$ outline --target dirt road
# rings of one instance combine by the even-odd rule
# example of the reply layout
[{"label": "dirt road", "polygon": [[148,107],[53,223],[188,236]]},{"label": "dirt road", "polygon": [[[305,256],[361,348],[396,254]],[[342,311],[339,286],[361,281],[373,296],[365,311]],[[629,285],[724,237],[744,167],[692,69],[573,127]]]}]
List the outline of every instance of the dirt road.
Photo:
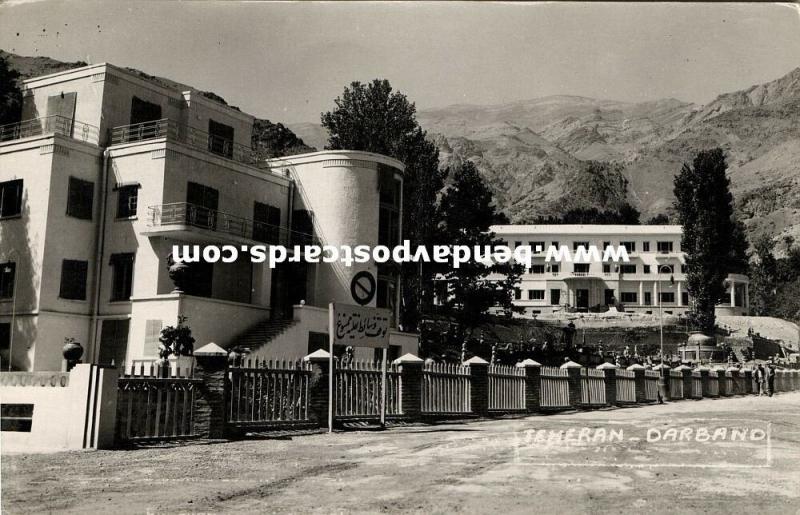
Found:
[{"label": "dirt road", "polygon": [[74,452],[45,455],[5,455],[2,461],[3,513],[78,512],[82,513],[313,512],[361,512],[480,513],[667,512],[797,513],[800,506],[800,392],[768,398],[744,398],[682,402],[666,405],[430,426],[397,427],[383,432],[353,432],[127,451]]}]

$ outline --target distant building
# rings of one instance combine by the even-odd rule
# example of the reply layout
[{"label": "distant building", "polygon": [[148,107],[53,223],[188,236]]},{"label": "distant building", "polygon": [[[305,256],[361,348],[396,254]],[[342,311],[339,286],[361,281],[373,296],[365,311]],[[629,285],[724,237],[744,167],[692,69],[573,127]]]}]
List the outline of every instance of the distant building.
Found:
[{"label": "distant building", "polygon": [[[499,225],[491,228],[498,239],[503,240],[512,248],[523,245],[542,248],[542,252],[536,254],[531,268],[525,271],[515,292],[515,304],[524,309],[524,316],[530,317],[538,314],[598,311],[604,311],[611,305],[622,307],[626,311],[656,313],[660,305],[666,314],[684,314],[689,308],[691,299],[686,289],[685,256],[680,247],[681,225],[658,226],[650,225]],[[549,246],[567,246],[569,251],[595,246],[601,252],[610,245],[625,247],[630,259],[629,263],[601,262],[545,262],[546,252]],[[749,310],[749,279],[744,275],[730,274],[725,282],[728,292],[725,302],[717,306],[717,315],[747,315]]]},{"label": "distant building", "polygon": [[[259,162],[250,147],[254,117],[193,91],[178,91],[146,76],[108,64],[97,64],[24,81],[23,122],[0,127],[0,354],[20,370],[58,370],[64,338],[73,338],[87,349],[83,360],[104,363],[155,359],[160,330],[185,315],[199,346],[212,341],[223,346],[243,345],[260,357],[299,357],[326,344],[328,302],[351,302],[350,279],[357,271],[368,270],[377,278],[377,294],[370,305],[392,309],[396,321],[399,293],[397,272],[371,263],[356,265],[288,263],[275,269],[243,259],[231,264],[192,264],[185,292],[177,293],[167,270],[172,244],[302,244],[317,241],[326,244],[396,244],[401,238],[401,197],[404,165],[392,158],[363,152],[328,151]],[[417,351],[416,336],[393,331],[390,356]]]}]

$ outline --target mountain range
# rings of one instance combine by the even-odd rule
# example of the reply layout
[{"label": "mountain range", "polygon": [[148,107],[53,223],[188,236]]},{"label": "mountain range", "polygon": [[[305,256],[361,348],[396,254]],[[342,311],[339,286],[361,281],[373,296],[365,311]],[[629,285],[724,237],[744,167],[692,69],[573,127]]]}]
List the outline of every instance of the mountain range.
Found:
[{"label": "mountain range", "polygon": [[[704,106],[672,99],[635,103],[563,95],[492,105],[457,105],[417,111],[417,120],[439,148],[443,168],[468,160],[475,162],[493,191],[498,205],[514,223],[530,223],[543,216],[557,216],[572,208],[617,209],[628,202],[642,212],[642,221],[659,214],[671,214],[673,177],[698,151],[719,146],[726,151],[737,213],[746,226],[749,238],[765,233],[800,240],[800,67],[775,80],[721,95]],[[268,155],[284,155],[324,148],[328,133],[317,123],[277,124],[261,119],[253,143]],[[25,78],[85,65],[81,62],[66,63],[43,57],[24,57],[0,51],[1,55]],[[215,93],[206,92],[207,97],[226,102]],[[167,79],[147,76],[152,79],[178,84]]]},{"label": "mountain range", "polygon": [[[442,166],[457,164],[466,159],[475,162],[492,188],[498,204],[515,223],[530,223],[542,216],[556,216],[571,208],[615,209],[627,201],[641,211],[643,221],[655,215],[672,213],[674,175],[701,150],[718,146],[725,149],[737,211],[751,238],[763,233],[800,238],[800,67],[776,80],[721,95],[705,106],[671,99],[634,103],[561,95],[494,105],[457,105],[417,111],[417,120],[439,147]],[[288,126],[309,145],[323,147],[327,133],[317,124],[307,123]],[[601,161],[605,166],[589,166],[590,161]]]}]

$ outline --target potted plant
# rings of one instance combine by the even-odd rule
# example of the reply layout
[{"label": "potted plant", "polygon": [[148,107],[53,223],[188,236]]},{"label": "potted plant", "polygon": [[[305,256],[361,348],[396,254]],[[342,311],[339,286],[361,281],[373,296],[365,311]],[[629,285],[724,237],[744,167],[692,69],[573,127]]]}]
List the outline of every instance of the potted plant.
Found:
[{"label": "potted plant", "polygon": [[[191,368],[192,361],[193,347],[195,340],[192,336],[190,327],[185,324],[187,317],[183,316],[178,316],[177,325],[164,327],[161,331],[159,339],[160,343],[158,367],[160,375],[164,377],[169,375],[170,365],[170,361],[174,362],[175,369],[179,368],[185,370]],[[170,359],[171,355],[176,358]]]}]

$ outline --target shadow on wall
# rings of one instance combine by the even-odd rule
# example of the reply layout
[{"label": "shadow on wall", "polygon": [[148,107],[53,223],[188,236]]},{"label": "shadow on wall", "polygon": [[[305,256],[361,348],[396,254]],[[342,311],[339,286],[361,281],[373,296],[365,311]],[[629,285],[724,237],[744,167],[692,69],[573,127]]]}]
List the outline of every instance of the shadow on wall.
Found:
[{"label": "shadow on wall", "polygon": [[37,286],[34,275],[34,265],[36,257],[41,261],[41,256],[34,255],[33,244],[30,233],[30,212],[27,194],[23,195],[21,217],[0,221],[0,249],[0,263],[15,263],[14,275],[16,303],[13,298],[0,302],[0,322],[4,328],[0,335],[0,370],[5,371],[9,370],[9,358],[12,370],[30,370],[32,350],[37,338],[37,324],[33,313],[36,307]]}]

